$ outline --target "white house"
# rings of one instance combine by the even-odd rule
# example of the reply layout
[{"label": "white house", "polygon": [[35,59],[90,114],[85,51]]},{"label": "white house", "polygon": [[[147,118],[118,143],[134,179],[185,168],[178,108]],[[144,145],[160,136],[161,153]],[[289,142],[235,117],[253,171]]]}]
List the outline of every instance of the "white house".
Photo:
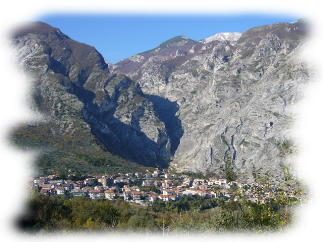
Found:
[{"label": "white house", "polygon": [[146,185],[150,186],[154,185],[154,181],[150,180],[145,180],[142,182],[142,186],[148,186]]},{"label": "white house", "polygon": [[100,191],[96,190],[91,190],[90,189],[89,194],[90,199],[95,199],[100,198]]},{"label": "white house", "polygon": [[113,200],[115,198],[115,194],[114,191],[110,190],[106,190],[104,193],[105,194],[105,198],[109,200]]},{"label": "white house", "polygon": [[166,202],[168,202],[170,199],[168,195],[159,195],[158,198],[163,201]]},{"label": "white house", "polygon": [[57,194],[58,195],[64,195],[65,194],[65,190],[64,187],[61,186],[56,188]]},{"label": "white house", "polygon": [[153,195],[149,195],[148,197],[148,201],[151,202],[153,202],[157,200],[157,196]]}]

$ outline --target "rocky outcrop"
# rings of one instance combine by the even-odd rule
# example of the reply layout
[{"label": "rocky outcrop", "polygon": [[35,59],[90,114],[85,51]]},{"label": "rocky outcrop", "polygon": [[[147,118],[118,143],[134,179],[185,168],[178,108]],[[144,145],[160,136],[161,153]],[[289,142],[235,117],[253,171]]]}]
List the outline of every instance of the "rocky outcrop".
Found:
[{"label": "rocky outcrop", "polygon": [[122,61],[113,66],[112,71],[129,75],[137,81],[145,94],[162,97],[179,106],[176,115],[181,124],[181,136],[179,144],[175,152],[171,167],[179,171],[201,171],[205,173],[213,172],[221,176],[232,176],[230,178],[253,179],[257,173],[262,176],[270,174],[272,178],[282,178],[284,174],[283,169],[291,158],[287,154],[295,153],[296,148],[292,144],[292,133],[291,129],[293,116],[292,109],[293,104],[299,100],[306,84],[311,78],[311,72],[308,66],[298,57],[306,38],[306,31],[302,28],[286,23],[281,23],[253,28],[241,34],[235,33],[218,34],[203,41],[193,42],[186,39],[153,52],[143,53]]},{"label": "rocky outcrop", "polygon": [[[138,85],[125,76],[119,75],[113,75],[106,80],[104,89],[107,96],[98,101],[97,105],[91,104],[82,111],[84,120],[90,124],[93,133],[104,145],[110,151],[128,159],[138,162],[142,164],[151,165],[160,162],[164,159],[170,159],[170,140],[167,134],[164,123],[159,120],[152,103],[146,98],[142,94]],[[81,97],[85,95],[82,92],[78,94]]]},{"label": "rocky outcrop", "polygon": [[234,32],[236,33],[219,33],[213,36],[209,37],[204,40],[199,41],[206,44],[209,43],[213,41],[230,41],[234,43],[235,42],[241,37],[241,33],[240,33]]},{"label": "rocky outcrop", "polygon": [[79,135],[83,133],[90,137],[92,133],[98,138],[108,151],[133,161],[147,165],[154,165],[169,160],[171,156],[171,139],[167,132],[164,122],[160,120],[154,108],[154,104],[146,98],[138,85],[126,76],[121,74],[109,74],[108,66],[104,59],[93,47],[75,41],[45,23],[37,22],[23,26],[12,35],[13,46],[17,51],[18,62],[21,68],[35,80],[32,101],[34,110],[38,110],[59,126],[59,132],[54,135]]},{"label": "rocky outcrop", "polygon": [[284,177],[287,165],[296,149],[293,143],[292,132],[293,117],[292,106],[302,97],[302,91],[309,81],[313,73],[306,63],[300,59],[299,54],[306,39],[306,29],[296,24],[282,23],[257,27],[241,33],[221,33],[204,40],[194,41],[182,35],[164,42],[153,50],[138,54],[112,65],[107,61],[93,48],[72,40],[58,30],[43,23],[37,23],[15,33],[13,43],[18,52],[18,59],[21,66],[36,79],[33,97],[34,106],[60,125],[60,134],[86,132],[95,135],[107,150],[135,162],[147,165],[169,166],[176,171],[200,171],[230,178],[251,180],[259,176],[267,176],[271,179],[280,179]]}]

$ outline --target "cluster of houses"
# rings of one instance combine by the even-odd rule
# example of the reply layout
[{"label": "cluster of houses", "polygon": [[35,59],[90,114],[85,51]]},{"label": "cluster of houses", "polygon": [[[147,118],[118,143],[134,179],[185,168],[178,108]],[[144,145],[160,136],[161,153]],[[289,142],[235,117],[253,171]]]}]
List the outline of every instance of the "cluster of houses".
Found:
[{"label": "cluster of houses", "polygon": [[[28,183],[30,188],[34,189],[43,194],[54,195],[65,195],[69,197],[85,196],[91,199],[106,199],[111,200],[119,198],[129,202],[134,202],[138,204],[145,205],[158,199],[165,202],[179,200],[185,195],[189,197],[196,196],[200,196],[206,198],[214,198],[219,197],[223,198],[227,201],[245,198],[253,202],[265,202],[266,199],[270,199],[276,197],[281,189],[272,185],[262,185],[255,183],[248,184],[240,181],[229,181],[226,179],[213,178],[205,179],[194,179],[186,175],[177,176],[172,174],[166,173],[157,169],[153,172],[148,172],[144,174],[139,172],[133,173],[121,173],[96,177],[89,177],[84,180],[75,181],[69,180],[58,180],[56,175],[52,175],[35,179],[31,178]],[[301,200],[300,196],[289,194],[285,191],[285,196],[294,197]]]}]

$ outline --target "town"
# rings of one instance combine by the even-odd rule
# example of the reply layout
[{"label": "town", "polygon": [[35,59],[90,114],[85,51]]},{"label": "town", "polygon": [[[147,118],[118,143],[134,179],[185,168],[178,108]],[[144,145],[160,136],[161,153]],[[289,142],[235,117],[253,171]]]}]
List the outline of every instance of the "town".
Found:
[{"label": "town", "polygon": [[83,180],[74,181],[70,180],[56,179],[58,175],[50,175],[46,177],[32,178],[28,180],[28,185],[29,189],[33,189],[42,194],[55,195],[65,195],[69,198],[73,197],[84,196],[90,199],[103,199],[112,200],[120,198],[128,202],[146,206],[151,202],[158,200],[165,202],[180,200],[185,194],[189,199],[193,196],[199,196],[205,198],[221,198],[225,201],[238,201],[242,199],[246,199],[252,202],[256,202],[265,203],[265,201],[282,195],[295,200],[302,200],[302,193],[280,188],[271,184],[252,183],[248,184],[240,181],[229,181],[223,178],[210,178],[206,179],[198,178],[193,178],[187,175],[170,174],[157,169],[152,172],[148,172],[144,174],[139,172],[131,173],[122,173],[93,177],[89,177]]}]

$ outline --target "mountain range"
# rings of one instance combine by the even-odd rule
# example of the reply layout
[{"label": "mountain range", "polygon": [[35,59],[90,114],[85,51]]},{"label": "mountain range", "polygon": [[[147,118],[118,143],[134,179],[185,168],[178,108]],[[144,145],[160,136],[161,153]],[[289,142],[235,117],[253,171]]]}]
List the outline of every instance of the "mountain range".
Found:
[{"label": "mountain range", "polygon": [[22,25],[11,34],[10,41],[17,54],[17,66],[33,80],[33,89],[28,101],[32,110],[42,116],[41,120],[22,125],[13,130],[10,139],[21,148],[30,147],[41,151],[35,167],[38,173],[45,174],[52,172],[74,172],[85,173],[144,170],[156,167],[178,172],[201,172],[231,179],[255,180],[259,176],[276,180],[287,179],[297,150],[292,133],[294,104],[301,99],[304,89],[315,73],[300,56],[307,39],[309,27],[301,20],[291,23],[280,23],[256,27],[241,33],[219,33],[203,40],[193,40],[183,36],[178,36],[164,42],[155,48],[135,55],[114,64],[109,63],[95,48],[73,40],[56,28],[42,22],[34,22]]}]

